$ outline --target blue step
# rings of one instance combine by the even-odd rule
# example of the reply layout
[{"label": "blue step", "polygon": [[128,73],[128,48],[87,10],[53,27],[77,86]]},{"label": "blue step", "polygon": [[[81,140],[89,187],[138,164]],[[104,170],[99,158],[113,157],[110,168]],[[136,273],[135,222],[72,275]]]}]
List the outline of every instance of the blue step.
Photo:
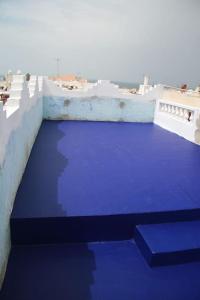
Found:
[{"label": "blue step", "polygon": [[135,232],[135,239],[136,243],[150,266],[166,265],[173,264],[177,264],[195,261],[200,260],[200,221],[191,221],[189,222],[183,222],[169,223],[157,224],[137,225]]}]

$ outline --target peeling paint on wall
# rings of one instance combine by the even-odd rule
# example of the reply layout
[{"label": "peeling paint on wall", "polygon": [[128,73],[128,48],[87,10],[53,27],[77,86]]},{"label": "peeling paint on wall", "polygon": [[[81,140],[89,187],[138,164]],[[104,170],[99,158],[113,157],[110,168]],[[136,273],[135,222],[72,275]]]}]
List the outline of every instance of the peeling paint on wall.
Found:
[{"label": "peeling paint on wall", "polygon": [[69,99],[65,99],[67,100],[64,100],[64,106],[69,106],[71,102]]},{"label": "peeling paint on wall", "polygon": [[120,100],[119,106],[122,110],[125,106],[127,104],[125,103],[122,101],[121,102]]}]

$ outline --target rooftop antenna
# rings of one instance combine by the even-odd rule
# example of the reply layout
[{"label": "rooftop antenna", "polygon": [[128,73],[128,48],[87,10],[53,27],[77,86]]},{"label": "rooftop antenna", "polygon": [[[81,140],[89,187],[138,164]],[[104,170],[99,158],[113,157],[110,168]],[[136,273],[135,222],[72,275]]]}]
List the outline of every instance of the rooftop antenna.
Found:
[{"label": "rooftop antenna", "polygon": [[60,73],[60,58],[56,58],[55,61],[56,59],[56,65],[57,73],[57,77],[59,77]]}]

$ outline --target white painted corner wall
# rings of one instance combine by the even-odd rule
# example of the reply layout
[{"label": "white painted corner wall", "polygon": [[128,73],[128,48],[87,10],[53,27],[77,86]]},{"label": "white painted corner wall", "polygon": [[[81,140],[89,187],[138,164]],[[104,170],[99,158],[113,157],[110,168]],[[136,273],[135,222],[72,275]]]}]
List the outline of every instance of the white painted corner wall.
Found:
[{"label": "white painted corner wall", "polygon": [[6,268],[10,247],[10,234],[9,221],[16,193],[22,177],[29,155],[42,121],[43,116],[42,93],[42,78],[38,78],[35,76],[31,77],[29,83],[25,81],[24,75],[17,75],[19,76],[14,76],[11,88],[10,97],[6,104],[3,106],[0,100],[0,286],[1,286]]}]

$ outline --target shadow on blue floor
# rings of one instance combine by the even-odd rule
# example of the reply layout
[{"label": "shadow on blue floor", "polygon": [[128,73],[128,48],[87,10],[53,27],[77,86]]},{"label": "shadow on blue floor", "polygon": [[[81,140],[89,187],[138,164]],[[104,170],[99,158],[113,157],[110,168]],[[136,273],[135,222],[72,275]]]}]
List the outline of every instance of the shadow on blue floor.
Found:
[{"label": "shadow on blue floor", "polygon": [[2,291],[0,294],[0,299],[4,300],[8,299],[33,300],[39,299],[57,300],[55,299],[64,300],[88,300],[92,299],[90,289],[92,284],[94,284],[93,272],[96,270],[93,251],[89,250],[87,244],[80,244],[77,246],[68,246],[64,245],[60,246],[56,245],[49,246],[13,247],[6,276],[6,278]]},{"label": "shadow on blue floor", "polygon": [[67,157],[62,154],[59,150],[59,142],[64,136],[63,131],[53,122],[49,124],[49,122],[44,122],[37,137],[30,156],[27,166],[20,185],[18,191],[15,202],[15,207],[13,213],[28,218],[34,216],[38,218],[45,215],[49,217],[48,212],[52,211],[54,216],[62,216],[66,215],[66,210],[64,210],[61,204],[58,200],[58,181],[67,167],[69,162]]}]

